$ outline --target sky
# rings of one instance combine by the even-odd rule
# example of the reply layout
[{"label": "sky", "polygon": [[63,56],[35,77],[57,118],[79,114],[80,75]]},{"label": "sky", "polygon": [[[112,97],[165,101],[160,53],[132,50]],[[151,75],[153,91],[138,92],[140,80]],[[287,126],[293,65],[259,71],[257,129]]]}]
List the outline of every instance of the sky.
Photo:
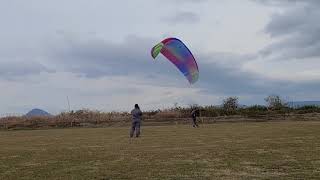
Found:
[{"label": "sky", "polygon": [[[274,94],[282,96],[286,101],[320,100],[320,25],[317,21],[320,17],[320,2],[316,0],[223,0],[107,0],[57,0],[53,1],[39,0],[0,0],[0,115],[22,114],[34,108],[41,108],[53,114],[68,110],[67,96],[72,110],[87,109],[106,111],[129,111],[136,102],[145,110],[171,107],[176,103],[182,106],[193,104],[205,105],[220,104],[224,98],[231,96],[239,96],[239,102],[246,105],[263,104],[266,96]],[[197,60],[200,72],[199,81],[192,86],[173,65],[161,55],[155,62],[150,55],[150,51],[153,46],[168,36],[181,39],[189,48]]]}]

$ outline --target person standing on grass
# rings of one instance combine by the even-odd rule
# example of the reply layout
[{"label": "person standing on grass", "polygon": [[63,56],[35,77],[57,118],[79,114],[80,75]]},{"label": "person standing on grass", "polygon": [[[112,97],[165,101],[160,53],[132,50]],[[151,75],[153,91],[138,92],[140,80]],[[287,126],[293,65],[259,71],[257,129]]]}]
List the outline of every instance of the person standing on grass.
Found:
[{"label": "person standing on grass", "polygon": [[200,111],[196,108],[192,110],[191,115],[193,123],[193,127],[198,127],[198,125],[196,121],[196,117],[198,116],[199,112]]},{"label": "person standing on grass", "polygon": [[142,113],[138,104],[135,104],[134,108],[131,112],[132,118],[132,123],[130,133],[130,137],[131,139],[134,135],[135,132],[135,136],[138,137],[140,136],[140,128],[142,116]]}]

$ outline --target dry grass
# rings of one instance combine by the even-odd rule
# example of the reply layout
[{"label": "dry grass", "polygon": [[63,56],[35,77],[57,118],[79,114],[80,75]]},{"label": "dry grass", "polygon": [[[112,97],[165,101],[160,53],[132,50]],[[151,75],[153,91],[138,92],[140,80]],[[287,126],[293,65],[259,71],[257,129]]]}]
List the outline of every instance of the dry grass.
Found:
[{"label": "dry grass", "polygon": [[[79,111],[67,113],[62,113],[58,115],[49,117],[27,117],[23,116],[19,117],[8,117],[0,118],[0,129],[9,130],[34,129],[63,128],[76,127],[98,127],[121,126],[128,126],[131,122],[131,114],[124,112],[108,112],[110,113],[96,111],[84,110],[79,110]],[[206,113],[201,114],[201,118],[197,118],[203,123],[230,122],[246,122],[275,121],[291,120],[294,121],[316,121],[320,120],[320,113],[314,112],[302,113],[294,112],[286,113],[270,112],[263,114],[255,112],[249,112],[250,109],[247,109],[248,112],[235,114],[212,116],[210,114]],[[153,125],[186,124],[190,122],[190,118],[189,111],[181,110],[165,110],[167,111],[144,112],[143,118],[145,122],[145,125]],[[239,109],[239,112],[244,110]]]},{"label": "dry grass", "polygon": [[200,128],[194,129],[184,125],[170,126],[155,126],[143,127],[143,138],[128,140],[128,127],[61,129],[22,131],[0,131],[0,179],[320,179],[320,122],[301,122],[271,122],[249,123],[222,123],[211,125],[204,125]]}]

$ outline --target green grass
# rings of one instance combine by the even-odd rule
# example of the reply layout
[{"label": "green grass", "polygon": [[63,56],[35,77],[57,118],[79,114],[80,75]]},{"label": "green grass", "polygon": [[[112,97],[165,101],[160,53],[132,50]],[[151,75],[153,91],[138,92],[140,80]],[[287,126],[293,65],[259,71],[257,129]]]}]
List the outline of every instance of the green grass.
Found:
[{"label": "green grass", "polygon": [[128,139],[128,128],[89,128],[13,131],[0,131],[0,179],[320,179],[320,122],[261,122],[259,123],[223,123],[208,125],[204,125],[197,129],[182,125],[175,126],[143,127],[142,137],[138,139]]}]

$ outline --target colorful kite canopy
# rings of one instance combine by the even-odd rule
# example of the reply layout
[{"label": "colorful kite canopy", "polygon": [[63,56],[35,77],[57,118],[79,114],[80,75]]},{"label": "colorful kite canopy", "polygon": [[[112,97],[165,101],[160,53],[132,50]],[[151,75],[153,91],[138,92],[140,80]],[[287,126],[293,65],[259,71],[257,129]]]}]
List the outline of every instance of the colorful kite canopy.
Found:
[{"label": "colorful kite canopy", "polygon": [[194,83],[198,80],[199,74],[198,66],[194,57],[190,51],[182,41],[176,38],[167,38],[152,48],[151,53],[151,54],[154,59],[161,53],[179,69],[184,75],[188,80],[190,84]]}]

